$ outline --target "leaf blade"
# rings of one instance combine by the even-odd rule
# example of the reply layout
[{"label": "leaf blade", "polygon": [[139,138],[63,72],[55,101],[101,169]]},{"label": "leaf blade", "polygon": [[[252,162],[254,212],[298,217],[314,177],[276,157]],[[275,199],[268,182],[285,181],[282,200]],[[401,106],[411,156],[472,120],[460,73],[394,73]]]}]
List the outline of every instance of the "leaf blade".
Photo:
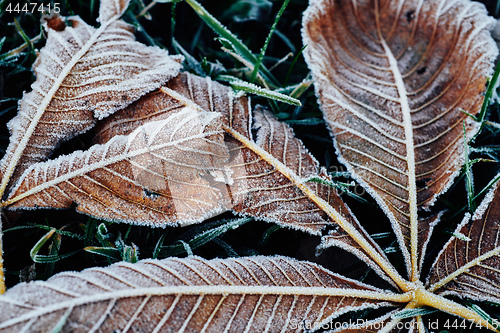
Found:
[{"label": "leaf blade", "polygon": [[[226,329],[230,332],[240,332],[250,325],[255,329],[262,330],[268,327],[304,330],[301,323],[304,318],[314,324],[322,323],[348,310],[378,307],[407,299],[408,295],[403,296],[367,286],[331,273],[314,264],[283,257],[257,257],[207,260],[196,257],[182,259],[148,260],[135,264],[119,263],[105,269],[98,268],[88,269],[81,273],[61,273],[45,282],[19,285],[0,297],[0,331],[22,327],[41,330],[47,325],[54,325],[54,318],[66,317],[62,332],[68,331],[74,325],[91,325],[98,323],[93,327],[106,331],[139,325],[150,332],[165,325],[178,331],[183,328],[200,331],[204,328],[209,331]],[[33,296],[35,289],[52,296],[51,305]],[[232,319],[237,312],[239,317],[238,321]],[[127,311],[123,312],[123,307],[129,307]]]},{"label": "leaf blade", "polygon": [[[388,1],[361,4],[313,1],[303,18],[303,42],[309,46],[305,51],[306,60],[315,78],[316,92],[341,161],[377,201],[391,221],[407,263],[407,269],[412,281],[418,280],[423,247],[420,234],[430,232],[429,223],[418,218],[418,210],[430,208],[438,195],[447,189],[459,170],[462,156],[463,146],[459,124],[467,120],[467,138],[471,138],[478,127],[459,110],[466,109],[475,115],[480,111],[486,78],[492,71],[492,61],[498,52],[486,28],[492,21],[487,16],[484,7],[460,1],[441,6],[440,1],[430,2],[414,1],[402,2],[397,6]],[[469,52],[473,49],[482,49],[479,53]]]},{"label": "leaf blade", "polygon": [[477,300],[487,300],[498,301],[500,275],[497,268],[499,259],[500,247],[498,243],[500,191],[498,182],[497,182],[477,209],[472,218],[468,214],[455,230],[468,238],[460,238],[452,237],[439,254],[431,269],[426,284],[429,290],[438,293],[465,296]]},{"label": "leaf blade", "polygon": [[36,164],[27,170],[5,204],[11,207],[47,207],[68,208],[73,202],[77,202],[79,211],[101,218],[140,224],[159,225],[185,223],[203,220],[206,216],[224,210],[223,199],[217,188],[211,185],[204,174],[222,169],[227,155],[227,149],[222,142],[223,137],[218,113],[202,113],[187,107],[172,113],[165,119],[147,123],[139,127],[127,136],[117,136],[103,145],[94,145],[86,152],[77,152],[49,161]]},{"label": "leaf blade", "polygon": [[19,107],[19,114],[7,124],[11,135],[10,143],[0,165],[2,176],[0,187],[1,194],[32,164],[46,159],[61,142],[87,130],[95,125],[96,119],[100,119],[131,103],[142,95],[158,87],[170,78],[176,75],[180,69],[179,58],[169,56],[167,52],[158,48],[148,47],[135,41],[129,25],[119,19],[129,1],[116,2],[109,0],[102,2],[101,25],[98,29],[92,27],[76,16],[67,19],[73,26],[66,26],[61,17],[51,18],[45,25],[48,34],[47,45],[41,50],[33,68],[38,80],[33,83],[31,92],[24,95]]}]

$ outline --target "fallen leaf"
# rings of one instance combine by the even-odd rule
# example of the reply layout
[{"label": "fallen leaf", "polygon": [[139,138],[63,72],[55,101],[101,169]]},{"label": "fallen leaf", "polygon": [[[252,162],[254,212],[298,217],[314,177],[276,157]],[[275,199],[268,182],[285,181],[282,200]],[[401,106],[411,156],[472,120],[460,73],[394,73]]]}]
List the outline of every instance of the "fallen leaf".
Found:
[{"label": "fallen leaf", "polygon": [[157,47],[150,47],[135,41],[132,26],[119,19],[128,6],[128,1],[102,0],[99,20],[101,24],[99,28],[93,28],[76,15],[66,18],[67,26],[59,24],[57,30],[50,28],[52,19],[45,24],[48,35],[46,45],[40,50],[40,54],[33,67],[36,77],[31,92],[25,94],[20,102],[18,115],[7,124],[11,134],[10,143],[0,165],[2,180],[0,186],[0,198],[9,184],[13,184],[31,164],[45,160],[61,142],[69,139],[93,127],[97,119],[101,119],[126,106],[148,92],[157,88],[179,72],[181,66],[179,62],[181,58],[168,56],[168,52]]},{"label": "fallen leaf", "polygon": [[260,257],[207,260],[195,257],[181,259],[145,260],[135,264],[119,263],[106,268],[91,268],[80,273],[62,272],[45,282],[21,283],[0,297],[0,332],[19,331],[23,329],[33,331],[49,331],[57,327],[60,332],[89,331],[109,332],[118,330],[123,333],[131,331],[158,332],[166,329],[177,332],[239,332],[304,332],[308,327],[315,328],[328,323],[334,317],[348,311],[388,306],[405,299],[405,296],[374,288],[332,273],[314,264],[283,257]]},{"label": "fallen leaf", "polygon": [[166,119],[145,123],[128,135],[115,136],[103,145],[95,145],[85,152],[80,151],[45,162],[35,164],[25,172],[6,203],[13,207],[40,207],[69,208],[75,201],[78,211],[97,217],[109,220],[160,226],[183,224],[202,221],[212,215],[220,213],[224,208],[224,200],[219,191],[210,184],[209,173],[223,168],[229,157],[229,153],[223,141],[224,137],[219,113],[203,112],[187,107],[177,111],[169,113]]},{"label": "fallen leaf", "polygon": [[446,191],[460,170],[463,160],[463,122],[469,139],[477,132],[478,125],[461,110],[475,116],[481,108],[487,76],[492,74],[493,61],[499,53],[487,29],[495,23],[482,5],[467,1],[440,2],[413,0],[396,4],[390,1],[358,2],[331,1],[313,1],[304,15],[303,30],[303,42],[307,47],[304,54],[315,79],[315,87],[324,116],[332,134],[339,157],[357,181],[367,189],[389,217],[402,249],[412,281],[418,280],[423,247],[430,235],[431,220],[419,216],[419,212],[429,209],[439,195]]},{"label": "fallen leaf", "polygon": [[500,304],[500,256],[500,240],[499,236],[500,226],[500,188],[498,182],[487,195],[472,217],[467,216],[457,228],[455,233],[459,233],[466,236],[469,240],[452,237],[437,257],[428,278],[427,285],[428,289],[439,294],[455,295],[461,297],[465,297],[481,301],[489,300]]}]

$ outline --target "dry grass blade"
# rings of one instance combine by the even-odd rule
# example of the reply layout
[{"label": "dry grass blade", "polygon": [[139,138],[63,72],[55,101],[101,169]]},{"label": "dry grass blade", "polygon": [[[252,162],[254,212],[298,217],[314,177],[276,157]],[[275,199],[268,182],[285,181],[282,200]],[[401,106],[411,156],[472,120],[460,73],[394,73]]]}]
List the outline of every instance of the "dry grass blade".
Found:
[{"label": "dry grass blade", "polygon": [[103,145],[95,145],[85,152],[80,151],[57,159],[36,164],[26,171],[6,202],[11,208],[20,207],[41,207],[68,208],[75,202],[81,212],[105,219],[160,226],[198,222],[224,210],[224,198],[218,189],[213,186],[211,173],[223,173],[229,154],[223,140],[224,136],[219,113],[202,112],[186,107],[168,114],[166,119],[145,123],[126,136],[116,136]]},{"label": "dry grass blade", "polygon": [[119,19],[127,7],[128,1],[103,0],[99,19],[101,26],[95,29],[76,16],[67,18],[67,26],[64,18],[56,17],[47,20],[45,25],[48,35],[46,46],[40,50],[40,54],[33,68],[37,78],[32,87],[32,91],[24,95],[20,103],[18,115],[8,125],[11,135],[10,144],[0,166],[2,177],[0,188],[0,197],[6,190],[8,185],[13,183],[31,164],[45,160],[60,143],[94,126],[96,119],[101,119],[136,100],[145,93],[155,89],[177,74],[180,69],[179,58],[169,56],[167,52],[156,47],[150,47],[135,41],[132,27]]},{"label": "dry grass blade", "polygon": [[0,298],[0,332],[27,330],[32,331],[50,331],[56,324],[60,324],[62,333],[77,330],[107,332],[119,330],[123,333],[137,331],[158,332],[165,328],[177,332],[303,332],[308,327],[318,327],[347,311],[391,305],[408,300],[409,295],[400,295],[377,289],[336,275],[314,264],[283,257],[250,257],[246,258],[205,260],[195,257],[181,259],[147,260],[134,264],[119,263],[104,269],[98,268],[87,269],[81,273],[61,273],[44,282],[17,285]]},{"label": "dry grass blade", "polygon": [[500,272],[498,268],[500,264],[500,189],[498,182],[483,201],[476,211],[470,222],[467,217],[455,232],[464,235],[463,239],[453,237],[441,252],[435,262],[430,273],[427,283],[429,290],[439,293],[456,295],[482,301],[489,300],[500,304]]},{"label": "dry grass blade", "polygon": [[425,1],[421,0],[401,1],[380,0],[359,2],[355,1],[325,1],[315,0],[304,15],[303,35],[306,59],[316,80],[315,87],[326,120],[336,143],[336,147],[341,159],[359,182],[368,189],[389,217],[400,243],[412,281],[418,280],[421,252],[430,228],[428,223],[418,217],[418,211],[430,207],[441,193],[447,189],[460,169],[463,153],[462,122],[466,122],[467,137],[472,136],[477,127],[461,110],[475,115],[480,110],[487,77],[492,73],[492,62],[498,51],[487,29],[493,22],[482,5],[464,0],[444,1]]}]

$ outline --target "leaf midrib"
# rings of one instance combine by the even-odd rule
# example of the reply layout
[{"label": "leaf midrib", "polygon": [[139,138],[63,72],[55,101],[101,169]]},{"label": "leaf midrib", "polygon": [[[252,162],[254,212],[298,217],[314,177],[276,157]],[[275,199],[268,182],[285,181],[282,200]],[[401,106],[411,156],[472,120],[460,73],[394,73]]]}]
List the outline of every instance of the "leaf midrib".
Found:
[{"label": "leaf midrib", "polygon": [[[413,128],[411,116],[411,111],[408,100],[408,93],[404,84],[403,78],[396,59],[382,36],[380,34],[380,40],[386,54],[396,85],[399,97],[399,102],[403,119],[403,123],[405,134],[406,156],[408,184],[408,195],[410,226],[410,248],[411,270],[411,281],[414,282],[419,279],[418,260],[418,225],[417,202],[416,177],[415,151],[413,135]],[[405,248],[404,242],[401,247]]]},{"label": "leaf midrib", "polygon": [[497,247],[492,250],[485,253],[470,261],[459,268],[452,273],[435,283],[428,288],[428,291],[433,292],[437,290],[453,280],[460,275],[467,272],[470,269],[478,265],[482,262],[492,257],[500,254],[500,247]]}]

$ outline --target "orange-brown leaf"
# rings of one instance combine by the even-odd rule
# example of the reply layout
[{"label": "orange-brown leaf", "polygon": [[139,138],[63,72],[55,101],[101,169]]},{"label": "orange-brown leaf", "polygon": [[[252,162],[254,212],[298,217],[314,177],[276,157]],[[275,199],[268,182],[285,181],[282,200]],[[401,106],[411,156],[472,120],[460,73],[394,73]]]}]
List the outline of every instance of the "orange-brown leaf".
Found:
[{"label": "orange-brown leaf", "polygon": [[480,205],[470,221],[467,217],[454,233],[458,236],[452,237],[438,256],[431,270],[427,283],[428,288],[437,293],[450,294],[482,301],[489,300],[500,303],[500,222],[500,187],[497,183]]},{"label": "orange-brown leaf", "polygon": [[200,112],[187,107],[171,112],[165,119],[149,122],[137,128],[128,135],[115,136],[103,145],[95,145],[85,152],[78,151],[66,156],[36,164],[26,171],[7,201],[13,207],[41,207],[68,208],[75,202],[81,212],[104,219],[159,226],[184,224],[201,221],[225,210],[225,198],[217,188],[213,186],[211,173],[223,173],[229,154],[223,140],[224,136],[219,113]]},{"label": "orange-brown leaf", "polygon": [[97,119],[101,119],[133,102],[146,93],[157,88],[179,72],[179,57],[170,57],[167,51],[154,47],[150,47],[135,41],[132,27],[119,19],[128,6],[128,1],[102,0],[100,15],[101,26],[97,28],[92,27],[76,16],[67,18],[68,26],[58,24],[55,31],[53,21],[64,22],[61,18],[51,18],[45,26],[48,33],[47,43],[41,50],[33,68],[37,78],[32,87],[32,91],[24,95],[20,103],[18,115],[7,124],[11,133],[10,143],[0,165],[2,180],[0,187],[0,198],[6,189],[8,184],[19,178],[23,171],[34,163],[45,160],[60,143],[92,128]]},{"label": "orange-brown leaf", "polygon": [[61,332],[87,331],[106,332],[118,331],[125,332],[154,332],[168,330],[174,332],[303,332],[308,328],[316,328],[347,311],[375,308],[386,305],[392,305],[403,297],[334,274],[317,265],[284,257],[258,257],[206,260],[196,257],[180,259],[145,260],[135,264],[119,263],[106,268],[92,268],[79,273],[61,273],[44,282],[40,281],[28,284],[19,284],[0,297],[0,332],[14,332],[22,329],[47,332],[61,322]]},{"label": "orange-brown leaf", "polygon": [[481,107],[487,76],[491,74],[494,60],[498,51],[487,29],[494,21],[488,17],[483,5],[467,1],[433,1],[414,0],[402,2],[388,0],[358,1],[327,1],[315,0],[304,15],[303,35],[306,59],[315,79],[315,87],[325,119],[335,140],[336,147],[341,159],[359,182],[368,189],[387,214],[397,235],[413,280],[418,279],[419,263],[419,224],[423,223],[418,216],[418,210],[430,208],[438,195],[447,189],[460,169],[463,158],[463,121],[469,138],[478,128],[462,110],[474,115]]}]

